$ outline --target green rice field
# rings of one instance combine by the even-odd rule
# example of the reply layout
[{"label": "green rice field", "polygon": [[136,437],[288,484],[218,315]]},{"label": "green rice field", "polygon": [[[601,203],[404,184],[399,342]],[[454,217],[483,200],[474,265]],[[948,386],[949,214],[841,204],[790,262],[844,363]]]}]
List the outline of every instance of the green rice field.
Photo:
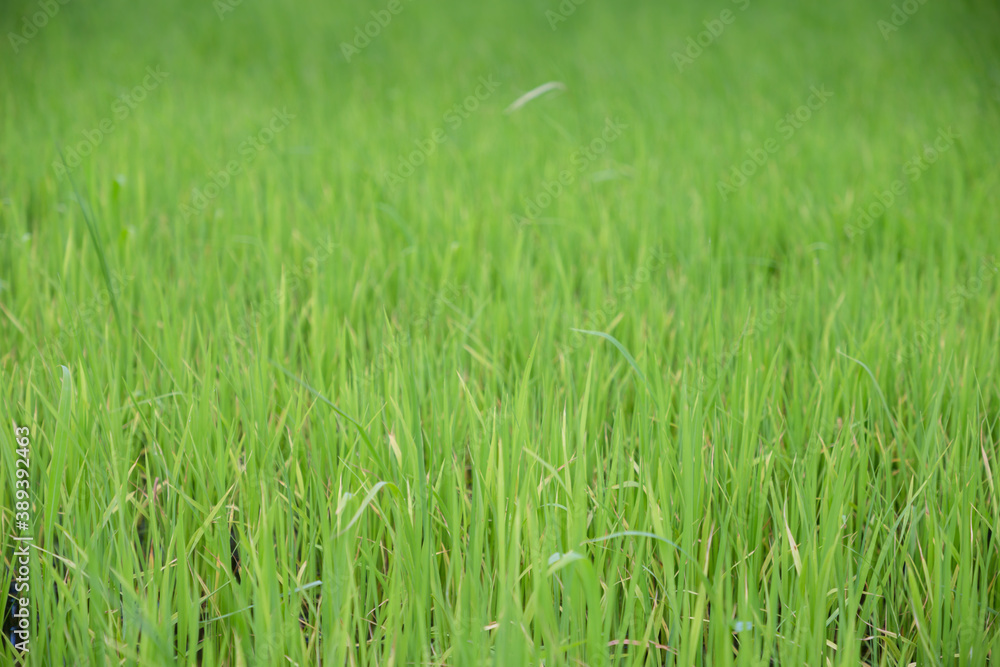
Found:
[{"label": "green rice field", "polygon": [[653,666],[832,666],[1000,665],[1000,8],[987,0],[866,2],[520,0],[504,3],[397,0],[323,2],[11,0],[0,14],[0,541],[5,602],[0,665]]}]

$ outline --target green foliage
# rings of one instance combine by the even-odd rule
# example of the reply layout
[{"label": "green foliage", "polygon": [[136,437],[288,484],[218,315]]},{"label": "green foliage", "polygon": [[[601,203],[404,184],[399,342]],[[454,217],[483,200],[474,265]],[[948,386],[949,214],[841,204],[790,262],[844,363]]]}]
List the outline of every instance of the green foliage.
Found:
[{"label": "green foliage", "polygon": [[[19,3],[1,19],[4,34],[20,35],[0,61],[0,415],[0,523],[4,589],[15,573],[16,426],[31,429],[31,664],[374,665],[986,665],[999,654],[1000,230],[1000,89],[996,9],[984,2],[924,3],[895,24],[891,2],[818,7],[751,0],[704,5],[642,2],[388,3],[126,3],[61,3],[30,39],[21,34],[39,3]],[[517,106],[515,100],[551,80],[563,83]]]}]

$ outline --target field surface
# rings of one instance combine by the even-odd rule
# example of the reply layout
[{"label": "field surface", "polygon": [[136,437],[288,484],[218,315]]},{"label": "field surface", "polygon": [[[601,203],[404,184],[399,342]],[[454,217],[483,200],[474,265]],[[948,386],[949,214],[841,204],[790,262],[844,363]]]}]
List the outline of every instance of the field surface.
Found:
[{"label": "field surface", "polygon": [[740,0],[699,3],[580,0],[473,3],[391,0],[351,3],[18,1],[5,3],[0,28],[0,583],[7,592],[0,663],[42,665],[567,665],[839,666],[988,665],[1000,658],[1000,10],[986,0],[814,3]]}]

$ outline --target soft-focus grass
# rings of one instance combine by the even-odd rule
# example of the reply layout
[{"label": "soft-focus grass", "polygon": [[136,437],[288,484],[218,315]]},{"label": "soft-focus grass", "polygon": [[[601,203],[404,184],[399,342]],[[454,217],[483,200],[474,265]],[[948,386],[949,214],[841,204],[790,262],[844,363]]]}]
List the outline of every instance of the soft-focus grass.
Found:
[{"label": "soft-focus grass", "polygon": [[[985,665],[1000,651],[997,536],[1000,332],[997,211],[1000,207],[1000,15],[985,2],[929,2],[886,40],[878,27],[894,10],[882,1],[819,8],[767,1],[689,5],[589,0],[553,31],[545,17],[558,3],[411,3],[349,64],[338,46],[386,4],[243,3],[221,21],[211,3],[68,3],[28,43],[0,58],[0,334],[3,585],[14,553],[14,424],[32,432],[32,664],[277,664]],[[181,209],[272,117],[275,107],[295,116],[205,210],[185,219]],[[168,73],[71,173],[80,195],[54,165],[144,79],[148,66]],[[539,216],[523,225],[516,216],[604,130],[609,118],[627,126]],[[717,183],[771,137],[780,147],[741,189],[723,199]],[[681,73],[672,56],[727,8],[736,20]],[[386,173],[439,127],[448,137],[402,185],[391,188]],[[834,95],[787,139],[775,125],[807,100],[814,85]],[[915,182],[904,166],[950,127],[960,136]],[[908,189],[861,234],[844,232],[898,178]],[[490,75],[501,85],[456,127],[444,118]],[[567,86],[506,116],[505,106],[550,79]],[[2,34],[18,30],[39,5],[15,1],[4,14]],[[106,276],[82,210],[90,212],[109,268]],[[232,574],[231,534],[239,541],[240,578]]]}]

